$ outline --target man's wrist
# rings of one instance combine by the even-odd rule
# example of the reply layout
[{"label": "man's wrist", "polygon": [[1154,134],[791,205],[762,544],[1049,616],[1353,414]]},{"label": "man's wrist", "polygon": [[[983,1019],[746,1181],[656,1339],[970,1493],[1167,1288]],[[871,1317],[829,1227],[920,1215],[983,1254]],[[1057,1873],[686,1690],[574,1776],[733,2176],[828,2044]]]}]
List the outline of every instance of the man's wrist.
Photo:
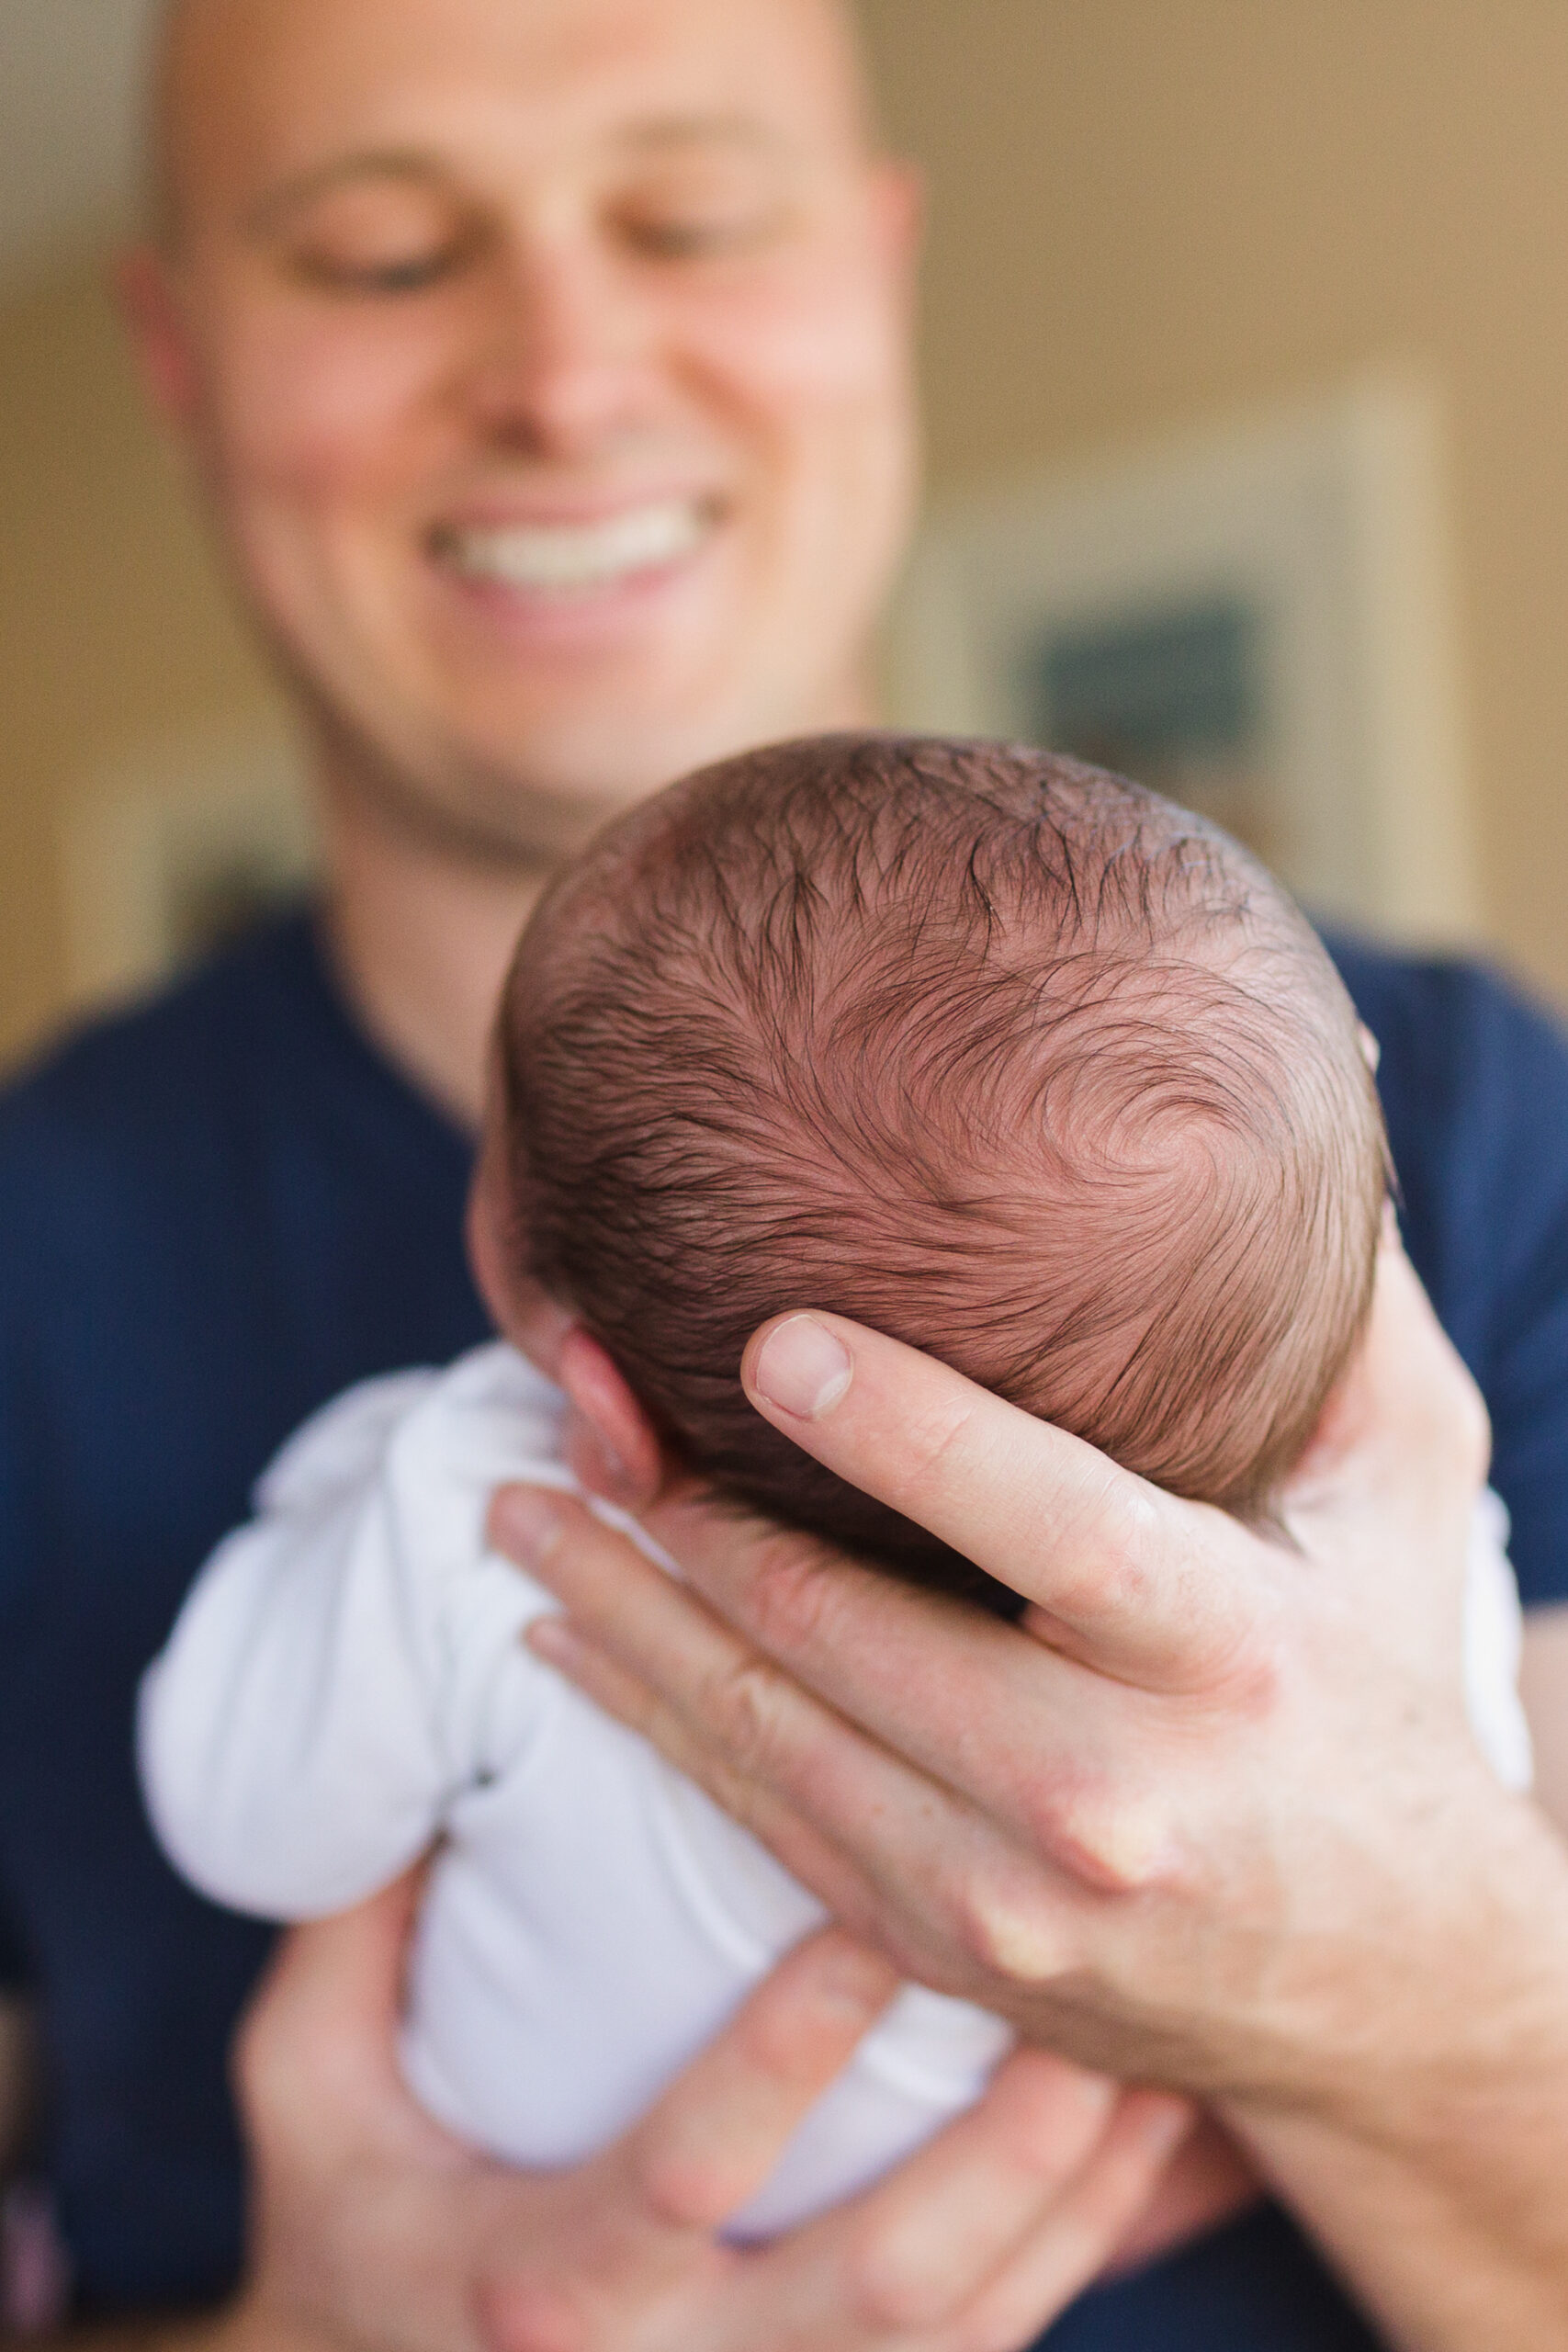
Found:
[{"label": "man's wrist", "polygon": [[1500,2083],[1510,2106],[1540,2089],[1568,2057],[1568,1846],[1538,1807],[1480,1772],[1429,1801],[1429,1821],[1412,1820],[1403,1844],[1394,1827],[1358,1860],[1361,1883],[1336,1921],[1330,1911],[1309,1934],[1288,1934],[1261,1976],[1257,2007],[1234,2000],[1223,2021],[1232,2035],[1229,2052],[1218,2041],[1204,2095],[1255,2136],[1270,2117],[1301,2117],[1393,2152],[1426,2139],[1446,2143],[1455,2114],[1494,2111]]},{"label": "man's wrist", "polygon": [[1568,1871],[1561,1838],[1529,1804],[1510,1800],[1485,1807],[1492,1836],[1480,1866],[1455,1871],[1436,1923],[1367,1967],[1351,2021],[1293,2096],[1248,2095],[1219,2102],[1223,2116],[1290,2208],[1396,2342],[1427,2352],[1464,2352],[1480,2341],[1498,2352],[1568,2352],[1568,2215],[1558,2186],[1568,2174]]}]

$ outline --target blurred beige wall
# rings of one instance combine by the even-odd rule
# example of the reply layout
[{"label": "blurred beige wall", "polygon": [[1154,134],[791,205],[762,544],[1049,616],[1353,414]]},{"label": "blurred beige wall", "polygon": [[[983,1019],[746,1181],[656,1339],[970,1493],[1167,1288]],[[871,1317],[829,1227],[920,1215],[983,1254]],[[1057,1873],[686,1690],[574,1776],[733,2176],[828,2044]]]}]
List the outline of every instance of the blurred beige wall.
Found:
[{"label": "blurred beige wall", "polygon": [[105,265],[95,260],[0,304],[0,1056],[12,1057],[59,1018],[67,981],[60,831],[65,797],[125,750],[208,728],[243,727],[265,703],[265,683],[230,611],[173,468],[148,424],[105,288]]},{"label": "blurred beige wall", "polygon": [[[1517,967],[1568,1000],[1568,797],[1561,788],[1568,729],[1568,6],[1561,0],[863,0],[891,130],[929,170],[932,212],[924,344],[937,487],[1083,454],[1255,402],[1294,399],[1391,360],[1435,376],[1450,404],[1472,763],[1482,808],[1490,935]],[[57,831],[62,797],[117,752],[254,717],[266,692],[139,402],[96,266],[82,266],[0,305],[0,1054],[13,1053],[57,1017],[66,979]]]},{"label": "blurred beige wall", "polygon": [[1248,403],[1291,399],[1390,361],[1434,377],[1449,408],[1470,737],[1489,937],[1516,967],[1568,1000],[1568,6],[1561,0],[863,0],[891,134],[927,167],[931,209],[924,343],[935,486],[1137,439]]}]

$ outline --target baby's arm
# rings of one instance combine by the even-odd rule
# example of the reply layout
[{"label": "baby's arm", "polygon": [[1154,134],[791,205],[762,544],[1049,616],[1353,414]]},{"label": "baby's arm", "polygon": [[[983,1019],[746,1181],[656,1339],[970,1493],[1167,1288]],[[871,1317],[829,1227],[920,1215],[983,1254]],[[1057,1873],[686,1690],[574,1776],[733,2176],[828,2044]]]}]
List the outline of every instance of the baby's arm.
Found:
[{"label": "baby's arm", "polygon": [[373,1384],[332,1408],[296,1441],[261,1490],[261,1515],[221,1545],[193,1588],[166,1647],[144,1678],[139,1716],[140,1759],[150,1811],[162,1841],[183,1872],[210,1897],[241,1909],[288,1919],[325,1914],[357,1901],[398,1873],[429,1846],[453,1789],[468,1775],[446,1717],[441,1585],[452,1563],[428,1557],[397,1489],[398,1430],[387,1401],[408,1402],[408,1380]]}]

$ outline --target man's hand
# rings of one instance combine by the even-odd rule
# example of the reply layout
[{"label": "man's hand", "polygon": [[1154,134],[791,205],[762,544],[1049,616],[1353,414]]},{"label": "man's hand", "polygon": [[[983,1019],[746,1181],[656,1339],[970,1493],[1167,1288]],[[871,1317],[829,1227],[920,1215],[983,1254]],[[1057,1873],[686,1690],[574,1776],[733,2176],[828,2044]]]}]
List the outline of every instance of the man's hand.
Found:
[{"label": "man's hand", "polygon": [[706,1609],[568,1498],[513,1489],[496,1498],[491,1532],[566,1602],[530,1639],[753,1827],[848,1927],[920,1980],[984,2003],[1084,2062],[1193,2088],[1316,2098],[1330,2055],[1367,2091],[1364,1984],[1324,1970],[1331,1938],[1365,1935],[1367,1901],[1403,1895],[1461,1833],[1526,1815],[1495,1794],[1463,1714],[1460,1629],[1469,1510],[1484,1471],[1485,1419],[1402,1256],[1389,1255],[1368,1356],[1293,1490],[1288,1543],[1258,1535],[1214,1510],[1177,1501],[910,1349],[825,1315],[780,1317],[749,1349],[744,1375],[758,1409],[819,1459],[922,1524],[1026,1598],[1028,1634],[716,1507],[698,1489],[678,1487],[644,1514]]},{"label": "man's hand", "polygon": [[687,1578],[683,1589],[569,1499],[516,1490],[497,1498],[491,1533],[564,1600],[569,1618],[536,1626],[534,1644],[749,1822],[846,1926],[913,1975],[1005,2011],[1033,2039],[1128,2078],[1156,2080],[1211,2098],[1360,2284],[1366,2301],[1412,2346],[1471,2346],[1483,2310],[1491,2346],[1568,2344],[1568,2232],[1555,2182],[1568,2164],[1568,1867],[1534,1810],[1493,1782],[1472,1740],[1462,1702],[1461,1624],[1466,1538],[1487,1449],[1483,1410],[1395,1243],[1388,1244],[1368,1344],[1292,1489],[1278,1539],[1167,1497],[907,1348],[825,1315],[781,1317],[756,1336],[743,1372],[756,1408],[816,1457],[926,1526],[1027,1598],[1027,1635],[837,1559],[820,1544],[740,1521],[687,1485],[665,1493],[643,1515]]},{"label": "man's hand", "polygon": [[559,2176],[517,2176],[463,2149],[415,2107],[397,2073],[394,2041],[403,1953],[415,1890],[411,1882],[344,1917],[294,1932],[243,2031],[238,2073],[255,2165],[254,2277],[222,2352],[293,2352],[300,2346],[358,2345],[372,2352],[1018,2352],[1100,2267],[1146,2199],[1190,2119],[1178,2100],[1129,2092],[1038,2052],[1018,2052],[998,2072],[986,2098],[876,2188],[798,2232],[757,2250],[727,2245],[720,2226],[764,2178],[795,2125],[844,2064],[897,1987],[888,1964],[829,1929],[793,1952],[640,2125],[598,2160]]}]

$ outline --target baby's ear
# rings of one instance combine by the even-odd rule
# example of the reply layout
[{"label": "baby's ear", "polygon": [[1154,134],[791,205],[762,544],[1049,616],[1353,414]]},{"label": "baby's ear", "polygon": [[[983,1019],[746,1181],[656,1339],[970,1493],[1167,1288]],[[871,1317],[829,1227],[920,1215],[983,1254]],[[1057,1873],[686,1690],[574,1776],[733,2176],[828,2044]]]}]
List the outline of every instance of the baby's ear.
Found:
[{"label": "baby's ear", "polygon": [[628,1509],[643,1508],[656,1498],[662,1481],[663,1464],[655,1428],[607,1351],[579,1326],[572,1326],[561,1347],[555,1376],[570,1401],[566,1429],[567,1464],[587,1491]]}]

